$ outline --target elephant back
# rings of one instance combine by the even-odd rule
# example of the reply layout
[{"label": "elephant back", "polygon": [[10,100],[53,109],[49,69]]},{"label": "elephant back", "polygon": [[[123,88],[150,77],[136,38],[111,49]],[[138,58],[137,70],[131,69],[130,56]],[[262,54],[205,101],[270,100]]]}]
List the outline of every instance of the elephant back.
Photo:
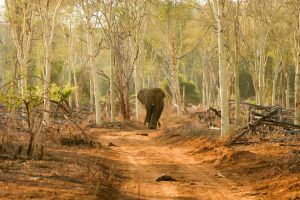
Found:
[{"label": "elephant back", "polygon": [[141,89],[138,93],[137,97],[140,102],[144,105],[152,105],[160,103],[164,99],[165,95],[165,94],[162,89],[158,88],[144,88],[146,89]]}]

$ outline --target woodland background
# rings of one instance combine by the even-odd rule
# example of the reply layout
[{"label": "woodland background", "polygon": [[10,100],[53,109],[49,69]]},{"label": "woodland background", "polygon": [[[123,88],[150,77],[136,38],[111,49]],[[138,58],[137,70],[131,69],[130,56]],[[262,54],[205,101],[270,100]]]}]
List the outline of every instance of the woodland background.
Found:
[{"label": "woodland background", "polygon": [[[220,107],[226,119],[229,111],[226,107],[230,98],[240,103],[240,99],[263,105],[280,105],[286,108],[295,110],[295,125],[300,123],[299,89],[300,3],[296,0],[240,0],[236,1],[226,0],[201,1],[191,0],[176,1],[164,0],[59,0],[55,1],[45,0],[6,0],[1,11],[0,38],[0,98],[1,104],[9,106],[13,110],[28,108],[28,112],[35,107],[43,105],[43,121],[50,124],[51,110],[51,102],[66,102],[74,110],[84,107],[90,107],[95,110],[96,125],[100,125],[103,119],[115,121],[115,115],[127,120],[138,118],[141,107],[135,97],[138,90],[146,87],[163,87],[168,94],[167,101],[180,116],[189,104]],[[236,106],[235,119],[239,119],[239,107]]]}]

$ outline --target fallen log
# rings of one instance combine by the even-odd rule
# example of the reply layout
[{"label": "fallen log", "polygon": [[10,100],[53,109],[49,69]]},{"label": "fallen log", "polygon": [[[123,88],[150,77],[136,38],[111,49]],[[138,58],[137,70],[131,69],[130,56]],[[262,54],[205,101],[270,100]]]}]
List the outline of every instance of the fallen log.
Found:
[{"label": "fallen log", "polygon": [[[300,129],[300,125],[291,124],[289,123],[281,122],[269,119],[264,120],[266,121],[261,122],[261,124],[265,124],[279,126],[289,128],[293,128]],[[300,132],[298,129],[297,132]]]},{"label": "fallen log", "polygon": [[268,113],[263,115],[263,116],[252,123],[249,123],[249,126],[252,128],[258,125],[268,118],[278,113],[279,109],[277,109],[279,108],[275,109]]},{"label": "fallen log", "polygon": [[237,140],[243,136],[250,131],[253,131],[256,126],[257,126],[269,117],[270,117],[274,115],[278,112],[278,109],[276,109],[264,115],[259,119],[258,119],[252,123],[249,123],[249,125],[245,127],[242,128],[243,131],[239,134],[233,138],[233,140],[229,143],[232,144]]},{"label": "fallen log", "polygon": [[[267,106],[255,104],[250,103],[246,102],[240,102],[240,104],[246,105],[250,106],[259,110],[269,110],[271,109],[278,108],[280,107],[274,106]],[[233,100],[229,100],[229,103],[235,103],[235,101]]]},{"label": "fallen log", "polygon": [[236,139],[237,140],[247,133],[248,132],[250,131],[250,127],[248,126],[244,127],[240,130],[244,130],[239,134],[237,135],[230,141],[229,145],[233,144],[235,141],[236,143]]}]

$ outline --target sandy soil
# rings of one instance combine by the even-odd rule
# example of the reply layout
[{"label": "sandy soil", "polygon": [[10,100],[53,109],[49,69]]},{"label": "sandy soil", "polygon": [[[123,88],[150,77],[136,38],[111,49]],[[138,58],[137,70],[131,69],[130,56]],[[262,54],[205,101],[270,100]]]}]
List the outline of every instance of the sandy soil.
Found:
[{"label": "sandy soil", "polygon": [[[126,175],[127,179],[121,182],[117,194],[111,197],[118,199],[213,199],[222,199],[226,200],[243,199],[255,199],[249,196],[248,188],[239,186],[235,183],[227,178],[223,178],[221,174],[215,168],[208,164],[204,164],[185,153],[189,150],[182,147],[171,146],[163,144],[157,141],[157,137],[162,134],[163,130],[156,131],[140,130],[138,131],[123,132],[115,134],[101,134],[101,140],[105,143],[111,142],[117,145],[114,149],[119,155],[120,161],[126,163],[123,167],[118,166],[117,169]],[[165,174],[169,175],[178,180],[175,182],[155,182],[156,178]]]},{"label": "sandy soil", "polygon": [[[0,165],[0,199],[106,199],[110,200],[117,199],[123,200],[136,199],[174,199],[227,200],[244,199],[286,199],[295,200],[300,199],[300,147],[280,146],[274,143],[269,143],[245,146],[227,147],[223,141],[214,139],[218,131],[210,131],[203,125],[195,127],[193,121],[169,117],[169,119],[163,119],[163,127],[159,130],[150,130],[143,128],[141,122],[119,123],[117,125],[105,124],[103,128],[92,128],[86,127],[95,141],[101,142],[102,146],[96,147],[50,145],[43,160],[38,161],[21,159],[16,160],[2,155]],[[165,174],[171,176],[178,181],[157,182],[156,178]]]}]

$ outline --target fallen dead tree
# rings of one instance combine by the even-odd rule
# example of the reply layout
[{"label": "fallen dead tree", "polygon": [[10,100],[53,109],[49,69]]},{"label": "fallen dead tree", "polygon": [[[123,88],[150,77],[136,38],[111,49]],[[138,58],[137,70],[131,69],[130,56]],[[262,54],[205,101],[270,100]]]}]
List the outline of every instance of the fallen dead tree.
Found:
[{"label": "fallen dead tree", "polygon": [[185,107],[185,110],[186,114],[191,115],[189,116],[196,117],[199,121],[203,121],[207,123],[208,123],[208,125],[212,123],[216,118],[217,117],[221,118],[221,111],[219,111],[216,109],[212,107],[210,107],[207,109],[205,109],[202,107],[191,105],[187,106],[189,107]]},{"label": "fallen dead tree", "polygon": [[[241,102],[241,104],[248,105],[248,120],[247,125],[242,128],[240,133],[233,137],[233,138],[230,143],[232,144],[237,143],[238,140],[248,133],[251,135],[251,134],[255,133],[258,128],[262,125],[267,125],[274,128],[277,127],[281,127],[282,131],[293,133],[300,133],[300,126],[293,123],[293,119],[294,113],[292,110],[288,110],[278,106],[265,106],[253,104],[245,102]],[[229,101],[232,105],[235,101]]]},{"label": "fallen dead tree", "polygon": [[23,107],[11,109],[9,106],[1,106],[0,121],[0,155],[4,155],[14,159],[18,158],[27,159],[43,159],[45,147],[45,142],[48,138],[52,142],[57,142],[63,145],[78,145],[92,147],[100,146],[101,144],[93,140],[87,135],[86,131],[81,124],[82,120],[86,119],[90,112],[89,109],[74,110],[68,106],[68,102],[64,100],[60,101],[50,100],[53,109],[49,112],[51,117],[50,125],[43,122],[43,117],[44,109],[42,108],[42,99],[30,99],[26,101],[22,100]]}]

